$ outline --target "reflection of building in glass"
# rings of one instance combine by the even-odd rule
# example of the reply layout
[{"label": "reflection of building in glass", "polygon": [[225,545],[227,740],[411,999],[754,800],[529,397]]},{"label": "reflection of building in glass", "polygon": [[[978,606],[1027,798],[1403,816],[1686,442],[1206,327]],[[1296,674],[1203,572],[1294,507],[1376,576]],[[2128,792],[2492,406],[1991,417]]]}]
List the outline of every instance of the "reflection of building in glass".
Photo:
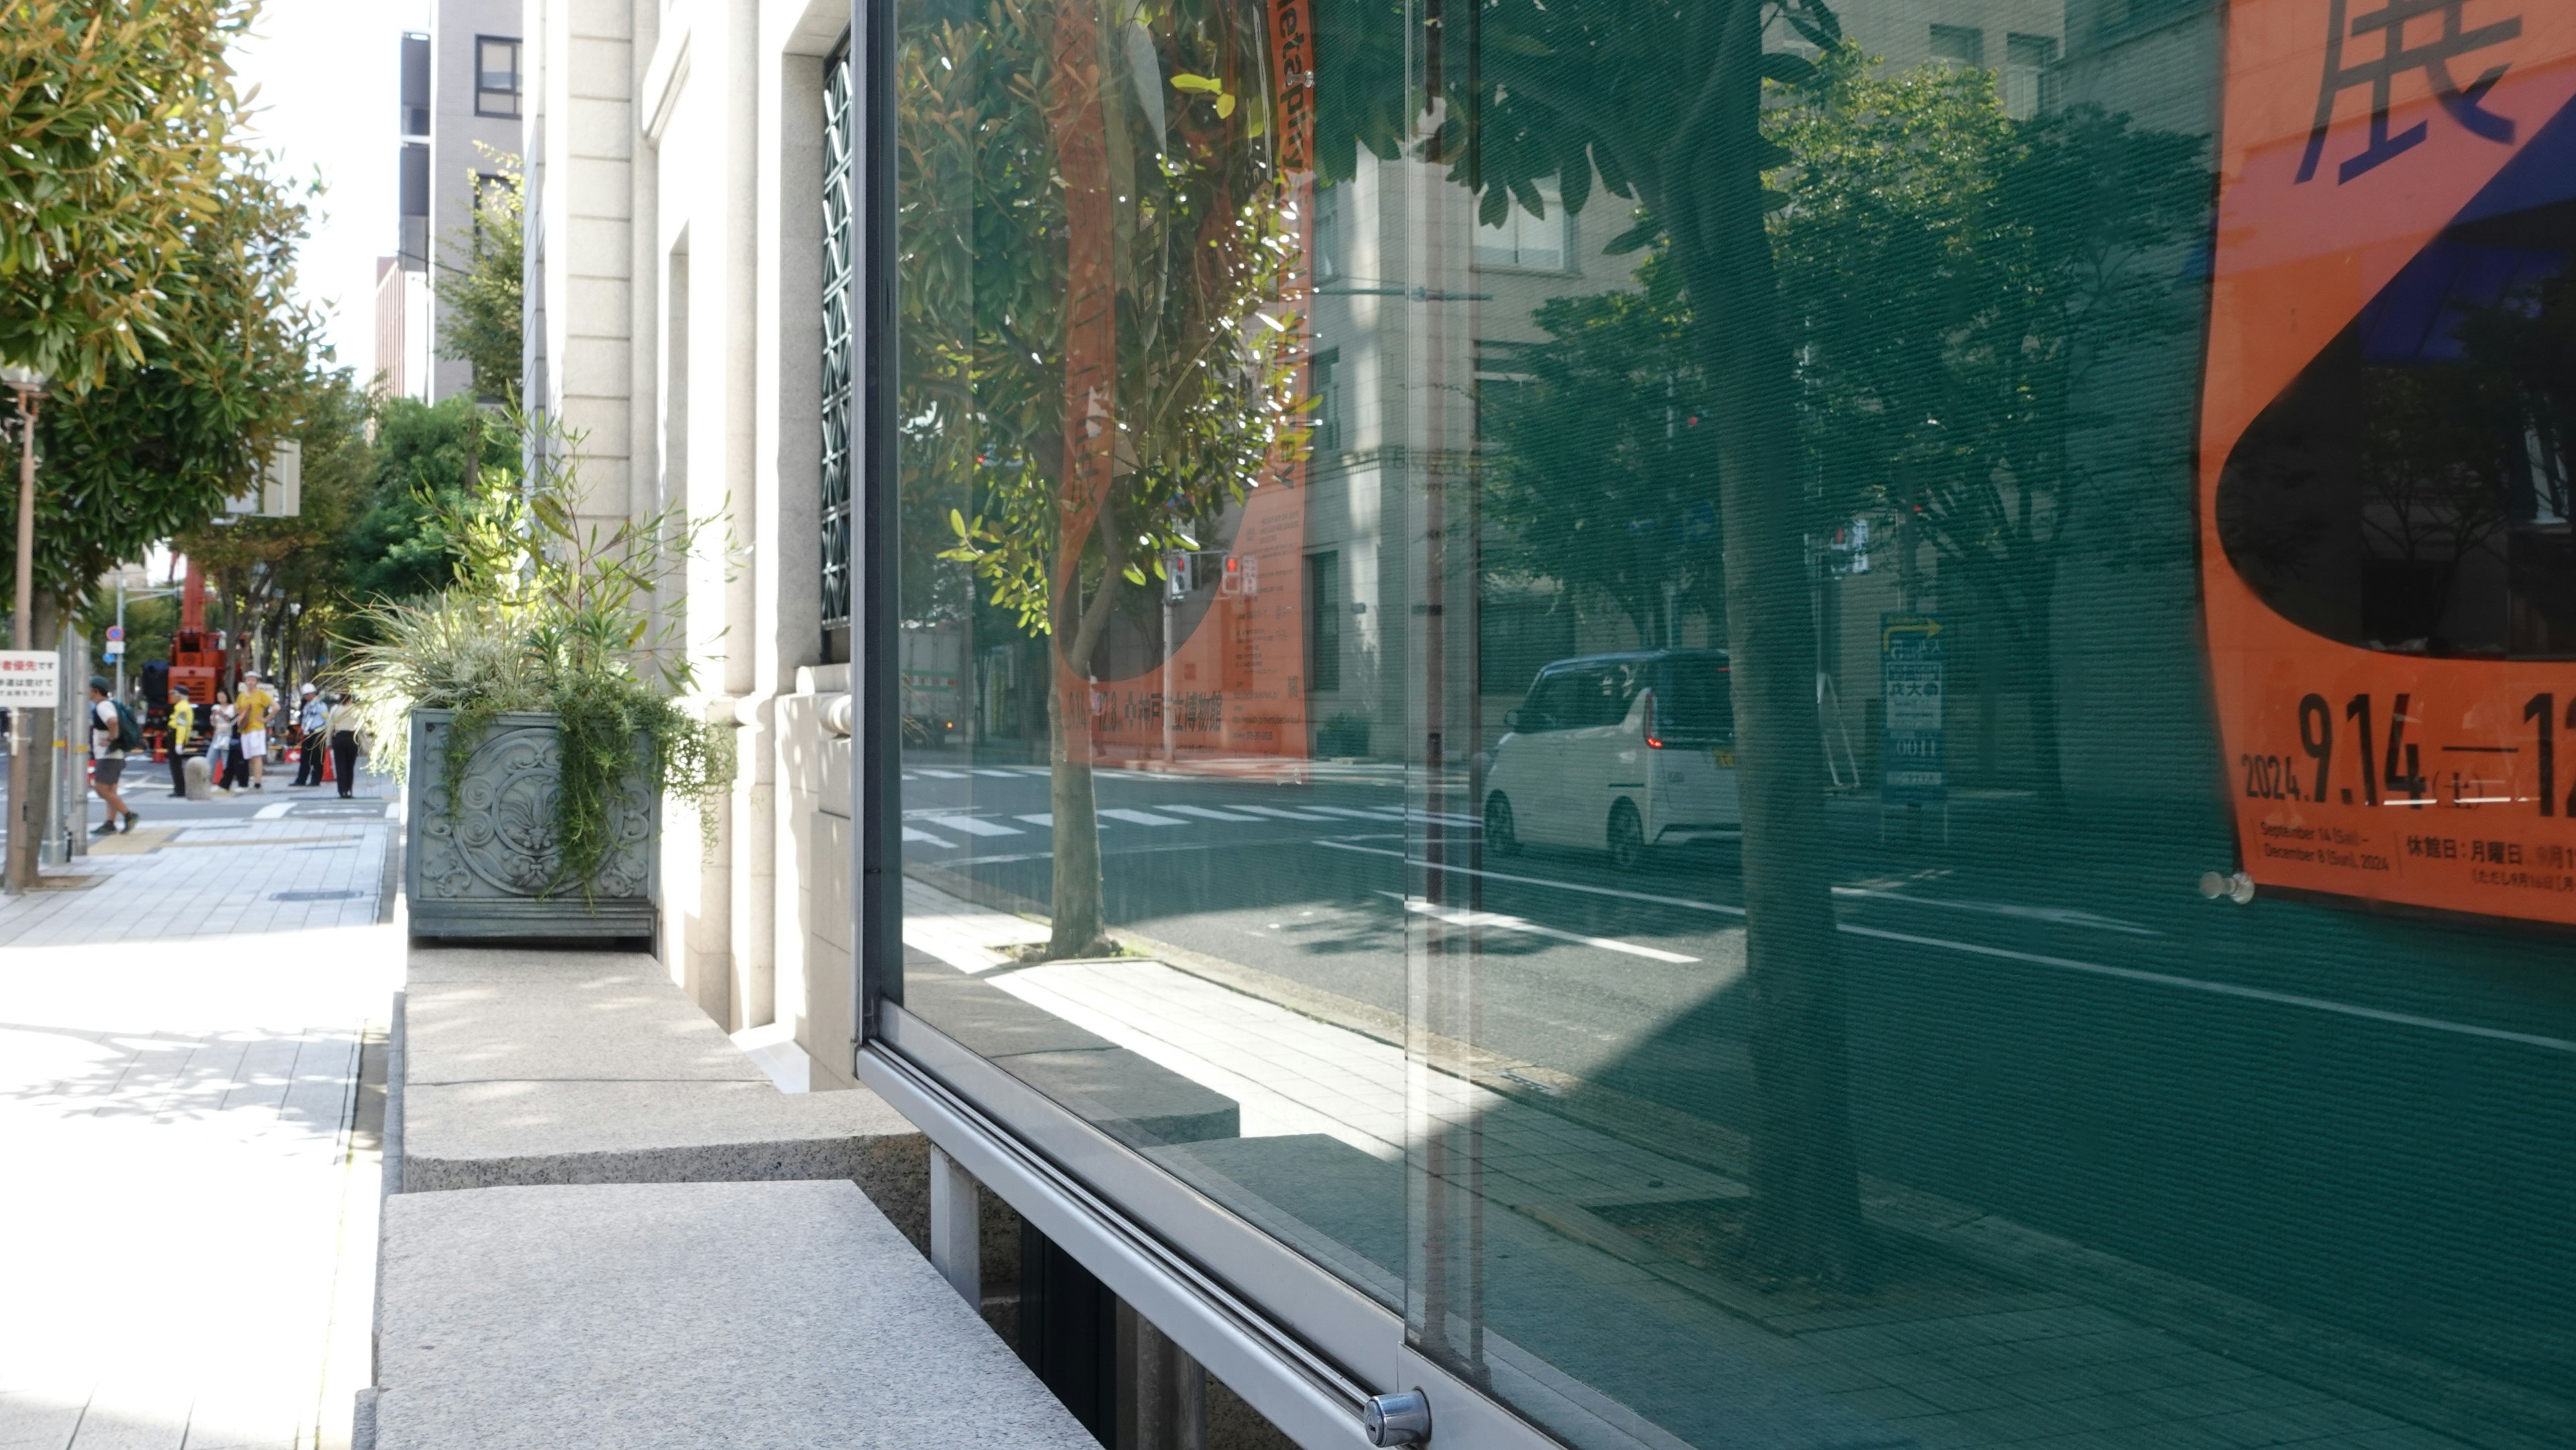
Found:
[{"label": "reflection of building in glass", "polygon": [[[1348,1444],[1357,1413],[1309,1371],[1431,1392],[1446,1442],[1499,1450],[2035,1444],[2152,1450],[2208,1439],[2448,1450],[2568,1439],[2565,1123],[2576,1115],[2560,945],[2476,926],[2354,913],[2253,885],[2270,853],[2343,851],[2310,817],[2323,780],[2368,795],[2417,748],[2444,801],[2406,809],[2398,865],[2566,875],[2566,687],[2447,701],[2348,683],[2346,669],[2481,664],[2363,650],[2439,602],[2393,540],[2416,526],[2483,647],[2559,651],[2560,601],[2520,586],[2565,542],[2569,501],[2545,368],[2502,430],[2453,427],[2494,387],[2444,308],[2554,334],[2554,301],[2513,308],[2489,253],[2564,250],[2548,217],[2448,239],[2316,371],[2334,445],[2274,437],[2274,461],[2314,470],[2367,441],[2449,492],[2342,496],[2331,539],[2301,538],[2353,630],[2285,663],[2289,710],[2224,748],[2209,697],[2229,641],[2204,632],[2196,461],[2213,328],[2213,179],[2229,43],[2216,0],[1849,0],[1831,5],[1880,104],[1820,117],[1785,89],[1748,97],[1812,166],[1775,170],[1759,234],[1782,312],[1777,405],[1721,391],[1730,319],[1701,315],[1682,248],[1554,151],[1482,194],[1423,135],[1424,7],[1373,6],[1316,84],[1328,116],[1378,107],[1398,135],[1309,197],[1313,294],[1296,369],[1312,443],[1301,474],[1272,459],[1245,503],[1154,519],[1098,645],[1073,666],[960,551],[961,532],[1102,436],[1113,479],[1171,436],[1134,394],[1173,397],[1136,215],[1058,224],[1074,175],[1252,155],[1257,30],[1297,6],[1217,0],[1138,8],[1098,41],[1103,89],[1028,100],[1054,38],[1113,9],[896,0],[909,97],[971,101],[975,127],[913,127],[889,197],[852,179],[845,6],[605,5],[620,35],[530,47],[532,389],[589,443],[596,517],[678,503],[725,520],[739,549],[675,587],[709,718],[733,722],[745,769],[707,850],[685,829],[666,842],[664,956],[711,1016],[794,1032],[818,1086],[868,1081],[986,1165],[951,1203],[1004,1202],[985,1306],[1057,1392],[1130,1444],[1147,1374],[1242,1351],[1206,1394],[1304,1445]],[[1090,414],[1073,327],[1053,310],[1077,260],[1118,282],[1131,395]],[[1484,75],[1578,49],[1547,27],[1634,12],[1606,4],[1482,7]],[[1786,521],[1764,533],[1723,485],[1719,421],[1773,427]],[[1723,653],[1746,618],[1812,630],[1817,677],[1765,678]],[[868,223],[895,219],[891,322],[847,310]],[[873,364],[907,402],[888,433],[845,409]],[[936,42],[1022,67],[980,91],[927,57]],[[1162,1325],[1112,1280],[1226,1314]],[[1776,543],[1785,567],[1729,578],[1729,540]],[[1780,1271],[1777,1234],[1861,1251]],[[1604,36],[1649,71],[1687,36]],[[1760,759],[1745,714],[1786,718],[1789,747]],[[1598,100],[1616,87],[1579,67],[1533,77]],[[1023,346],[946,372],[977,329]],[[1292,680],[1272,719],[1248,720],[1244,689]],[[1231,343],[1268,325],[1237,307],[1206,331]],[[1051,424],[995,447],[1014,409]]]}]

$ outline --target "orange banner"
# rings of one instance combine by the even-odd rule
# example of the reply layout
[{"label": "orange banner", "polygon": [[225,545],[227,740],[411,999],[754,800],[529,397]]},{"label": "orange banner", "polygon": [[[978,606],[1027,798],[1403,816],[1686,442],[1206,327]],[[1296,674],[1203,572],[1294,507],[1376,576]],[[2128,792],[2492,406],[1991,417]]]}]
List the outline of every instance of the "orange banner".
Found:
[{"label": "orange banner", "polygon": [[2201,575],[2216,703],[2245,870],[2261,885],[2499,916],[2576,923],[2576,544],[2569,536],[2570,415],[2564,343],[2576,232],[2576,5],[2538,0],[2230,0],[2223,144],[2199,458]]},{"label": "orange banner", "polygon": [[[1166,575],[1178,565],[1182,589],[1148,569],[1153,589],[1165,594],[1163,659],[1144,673],[1094,680],[1077,671],[1064,652],[1075,635],[1071,611],[1058,611],[1054,672],[1067,718],[1088,720],[1088,730],[1068,733],[1064,748],[1072,758],[1104,766],[1301,777],[1309,754],[1303,655],[1304,460],[1302,455],[1274,457],[1231,518],[1230,547],[1165,561]],[[1071,293],[1066,362],[1066,478],[1059,511],[1064,563],[1054,584],[1062,601],[1078,597],[1077,559],[1114,477],[1116,330],[1111,259],[1115,242],[1101,109],[1096,97],[1098,33],[1087,4],[1066,4],[1057,30],[1059,95],[1084,97],[1054,116],[1067,199]],[[1311,65],[1304,29],[1305,0],[1275,0],[1271,53],[1283,76],[1274,171],[1294,194],[1303,257],[1312,253],[1311,72],[1287,67]],[[1301,270],[1276,310],[1302,318],[1307,279]]]}]

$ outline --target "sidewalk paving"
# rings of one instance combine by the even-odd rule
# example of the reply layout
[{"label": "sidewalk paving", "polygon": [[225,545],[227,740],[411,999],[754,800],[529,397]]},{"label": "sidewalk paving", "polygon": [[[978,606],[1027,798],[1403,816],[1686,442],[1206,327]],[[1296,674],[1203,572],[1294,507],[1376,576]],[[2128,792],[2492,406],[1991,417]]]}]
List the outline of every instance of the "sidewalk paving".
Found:
[{"label": "sidewalk paving", "polygon": [[364,1047],[384,1032],[400,963],[399,926],[379,919],[396,822],[373,803],[271,793],[271,820],[165,810],[131,835],[100,839],[91,857],[52,873],[81,882],[0,901],[0,1153],[12,1187],[0,1197],[0,1242],[10,1246],[0,1305],[0,1450],[316,1450],[348,1444],[354,1391],[369,1381],[369,1326],[378,1188],[375,1142],[358,1114]]}]

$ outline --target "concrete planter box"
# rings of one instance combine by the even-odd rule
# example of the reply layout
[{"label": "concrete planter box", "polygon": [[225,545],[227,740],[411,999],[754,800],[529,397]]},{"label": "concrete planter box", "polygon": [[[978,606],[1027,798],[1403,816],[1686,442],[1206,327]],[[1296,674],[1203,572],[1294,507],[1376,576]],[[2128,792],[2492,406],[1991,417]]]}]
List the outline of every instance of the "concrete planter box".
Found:
[{"label": "concrete planter box", "polygon": [[475,744],[457,809],[451,812],[446,785],[446,747],[455,712],[423,709],[412,712],[405,865],[411,934],[431,938],[495,937],[539,939],[652,938],[657,923],[659,799],[638,780],[612,815],[615,845],[596,876],[594,894],[586,901],[579,881],[556,882],[555,796],[561,754],[556,716],[539,713],[498,715]]}]

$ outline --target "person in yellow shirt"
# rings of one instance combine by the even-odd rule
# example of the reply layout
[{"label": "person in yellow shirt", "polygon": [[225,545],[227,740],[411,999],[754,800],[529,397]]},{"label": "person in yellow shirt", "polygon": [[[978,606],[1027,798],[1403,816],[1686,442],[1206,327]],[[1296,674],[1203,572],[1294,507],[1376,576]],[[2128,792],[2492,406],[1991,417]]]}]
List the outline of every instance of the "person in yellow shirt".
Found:
[{"label": "person in yellow shirt", "polygon": [[264,791],[264,770],[267,746],[267,727],[276,703],[275,698],[266,690],[256,672],[245,672],[242,690],[236,700],[240,746],[250,774],[251,789]]},{"label": "person in yellow shirt", "polygon": [[167,717],[169,736],[168,756],[175,798],[184,798],[186,793],[185,761],[187,745],[193,733],[195,709],[186,686],[174,686],[171,691]]}]

